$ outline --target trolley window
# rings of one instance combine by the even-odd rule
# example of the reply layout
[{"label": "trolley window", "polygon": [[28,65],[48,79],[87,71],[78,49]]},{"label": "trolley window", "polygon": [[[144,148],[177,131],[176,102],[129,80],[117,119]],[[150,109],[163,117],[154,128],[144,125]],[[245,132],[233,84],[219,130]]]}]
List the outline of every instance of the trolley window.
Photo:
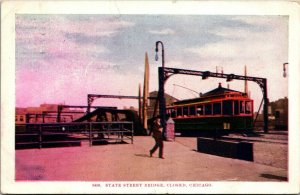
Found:
[{"label": "trolley window", "polygon": [[239,115],[239,101],[234,101],[234,113],[235,115]]},{"label": "trolley window", "polygon": [[188,107],[186,106],[184,107],[183,108],[183,116],[188,116],[189,115],[188,111]]},{"label": "trolley window", "polygon": [[171,109],[168,109],[166,110],[167,118],[170,117]]},{"label": "trolley window", "polygon": [[221,103],[219,102],[215,103],[213,105],[213,115],[221,115]]},{"label": "trolley window", "polygon": [[240,101],[240,113],[245,113],[245,102],[244,101]]},{"label": "trolley window", "polygon": [[212,105],[210,104],[205,104],[204,108],[205,110],[205,115],[211,115],[212,113]]},{"label": "trolley window", "polygon": [[170,109],[166,109],[166,113],[169,114],[170,113]]},{"label": "trolley window", "polygon": [[252,102],[250,101],[246,101],[246,114],[251,114],[252,110]]},{"label": "trolley window", "polygon": [[196,113],[196,111],[195,106],[190,106],[189,109],[189,114],[191,115],[195,115]]},{"label": "trolley window", "polygon": [[203,105],[198,105],[197,108],[197,115],[203,115]]},{"label": "trolley window", "polygon": [[171,111],[171,117],[174,118],[176,117],[176,111],[177,110],[173,109]]},{"label": "trolley window", "polygon": [[224,101],[223,102],[223,115],[232,115],[233,113],[233,102],[230,100],[226,100]]},{"label": "trolley window", "polygon": [[168,116],[171,116],[171,114],[174,110],[174,108],[170,108],[166,110],[168,111],[167,112]]},{"label": "trolley window", "polygon": [[178,107],[177,110],[177,114],[178,118],[180,116],[182,116],[182,107]]}]

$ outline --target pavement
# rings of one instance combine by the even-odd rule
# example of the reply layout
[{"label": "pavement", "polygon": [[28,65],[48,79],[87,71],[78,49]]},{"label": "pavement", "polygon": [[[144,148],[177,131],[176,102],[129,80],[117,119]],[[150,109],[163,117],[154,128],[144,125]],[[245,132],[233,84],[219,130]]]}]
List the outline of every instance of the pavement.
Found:
[{"label": "pavement", "polygon": [[158,151],[150,158],[149,151],[154,144],[153,138],[149,136],[135,136],[132,144],[129,143],[119,144],[95,145],[90,147],[87,141],[80,146],[16,150],[16,180],[19,181],[120,181],[277,181],[287,181],[288,173],[287,168],[283,167],[277,167],[254,162],[228,158],[196,152],[196,138],[185,138],[177,137],[175,141],[170,141],[164,142],[164,155],[165,159],[158,158]]}]

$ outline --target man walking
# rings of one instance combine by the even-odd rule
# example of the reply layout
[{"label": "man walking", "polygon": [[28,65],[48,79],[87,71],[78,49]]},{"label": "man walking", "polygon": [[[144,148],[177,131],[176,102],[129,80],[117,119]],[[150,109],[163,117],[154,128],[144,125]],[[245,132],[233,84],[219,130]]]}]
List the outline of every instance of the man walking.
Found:
[{"label": "man walking", "polygon": [[163,143],[162,126],[160,124],[160,118],[158,117],[157,116],[154,120],[153,129],[152,133],[154,134],[152,136],[155,140],[155,144],[153,148],[148,152],[150,152],[150,156],[151,158],[153,154],[153,152],[154,154],[158,147],[159,149],[159,158],[164,159],[163,154]]}]

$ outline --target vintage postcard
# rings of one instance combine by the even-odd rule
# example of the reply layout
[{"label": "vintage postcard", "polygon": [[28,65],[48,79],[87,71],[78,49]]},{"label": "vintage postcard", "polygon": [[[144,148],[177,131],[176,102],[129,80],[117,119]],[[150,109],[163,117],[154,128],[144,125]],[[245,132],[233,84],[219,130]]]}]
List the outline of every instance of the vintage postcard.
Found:
[{"label": "vintage postcard", "polygon": [[149,194],[164,193],[226,194],[249,193],[269,194],[280,193],[299,193],[299,44],[299,26],[300,4],[294,1],[76,1],[4,1],[1,5],[1,193],[92,193],[145,193]]}]

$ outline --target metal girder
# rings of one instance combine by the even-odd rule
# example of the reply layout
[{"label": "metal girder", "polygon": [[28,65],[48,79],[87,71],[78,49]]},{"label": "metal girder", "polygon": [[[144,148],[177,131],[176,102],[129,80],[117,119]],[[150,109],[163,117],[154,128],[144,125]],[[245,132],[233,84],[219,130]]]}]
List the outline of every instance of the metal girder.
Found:
[{"label": "metal girder", "polygon": [[61,113],[81,113],[83,112],[70,111],[66,111],[62,112],[63,109],[66,108],[88,108],[86,109],[90,110],[90,108],[100,108],[113,109],[117,109],[117,107],[113,107],[101,106],[90,106],[74,105],[58,105],[57,118],[57,122],[60,122],[60,119]]},{"label": "metal girder", "polygon": [[267,80],[266,78],[254,77],[231,74],[217,73],[216,73],[208,71],[202,71],[190,70],[174,68],[163,67],[159,67],[158,69],[159,79],[159,103],[160,108],[161,122],[165,133],[166,127],[166,107],[164,95],[164,85],[167,79],[176,74],[184,74],[189,75],[200,76],[204,79],[210,77],[223,78],[228,80],[226,81],[237,80],[244,80],[256,82],[260,87],[262,91],[263,95],[264,105],[264,131],[268,133],[268,106],[267,85]]},{"label": "metal girder", "polygon": [[132,96],[116,95],[109,95],[93,94],[88,94],[88,97],[93,98],[112,98],[127,99],[137,99],[140,97],[136,96]]},{"label": "metal girder", "polygon": [[[42,114],[32,113],[27,113],[26,116],[27,123],[29,123],[31,118],[35,118],[37,119],[41,117],[43,121],[43,123],[45,122],[44,119],[47,118],[57,118],[57,116],[53,115],[50,114],[55,114],[58,112],[54,111],[43,111]],[[73,115],[69,114],[72,112],[69,112],[65,114],[63,113],[60,115],[63,116],[73,118]]]},{"label": "metal girder", "polygon": [[[79,113],[83,113],[83,111],[61,111],[61,113],[69,113],[74,114]],[[55,114],[58,112],[56,111],[43,111],[43,113],[48,114]]]},{"label": "metal girder", "polygon": [[165,67],[164,70],[165,77],[167,78],[173,75],[174,74],[182,74],[198,76],[216,77],[219,78],[229,78],[237,80],[244,80],[255,81],[255,82],[263,84],[263,80],[267,80],[265,78],[255,77],[245,76],[232,74],[216,73],[208,71],[202,71],[190,70],[173,68],[169,68]]},{"label": "metal girder", "polygon": [[[87,108],[88,106],[84,106],[78,105],[80,106],[76,105],[58,105],[64,108]],[[113,107],[99,106],[90,106],[92,108],[110,108],[114,109],[115,108],[116,110],[117,107]]]},{"label": "metal girder", "polygon": [[[108,98],[125,99],[138,99],[141,97],[137,96],[132,96],[116,95],[110,95],[94,94],[88,94],[87,99],[88,104],[87,109],[87,113],[91,112],[90,111],[90,107],[91,108],[93,107],[91,106],[94,100],[100,98]],[[157,97],[148,97],[148,99],[154,99]],[[110,107],[105,107],[108,108],[112,108]],[[103,106],[102,108],[104,108]]]},{"label": "metal girder", "polygon": [[[62,110],[64,108],[102,108],[113,109],[117,109],[117,107],[105,106],[79,106],[75,105],[77,106],[71,105],[58,105],[62,108],[59,110]],[[91,102],[93,101],[91,100],[90,100]]]}]

